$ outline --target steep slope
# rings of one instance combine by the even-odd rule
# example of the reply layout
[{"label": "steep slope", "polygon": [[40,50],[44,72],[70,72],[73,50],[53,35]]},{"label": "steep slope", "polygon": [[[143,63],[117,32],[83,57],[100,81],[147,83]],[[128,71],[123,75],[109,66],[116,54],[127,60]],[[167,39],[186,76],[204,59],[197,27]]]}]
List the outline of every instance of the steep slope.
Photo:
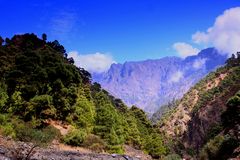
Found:
[{"label": "steep slope", "polygon": [[[191,154],[203,159],[226,159],[232,156],[238,156],[232,152],[240,145],[239,137],[240,111],[240,102],[239,98],[240,84],[240,53],[237,58],[233,57],[228,60],[226,66],[222,67],[211,73],[188,91],[183,97],[178,104],[177,104],[170,110],[164,114],[158,124],[160,131],[167,137],[173,140],[172,149],[183,154]],[[215,148],[213,149],[214,144]]]},{"label": "steep slope", "polygon": [[[11,137],[12,139],[27,142],[32,142],[34,147],[38,146],[47,145],[53,141],[57,141],[68,145],[85,147],[96,152],[103,152],[124,154],[124,145],[128,145],[142,150],[154,157],[159,157],[167,152],[162,142],[161,135],[157,133],[147,118],[146,114],[140,109],[134,106],[129,108],[119,99],[115,98],[106,91],[97,83],[91,84],[91,76],[85,69],[75,67],[73,58],[68,58],[64,48],[58,41],[47,42],[44,34],[41,40],[35,34],[25,34],[23,35],[15,35],[11,39],[7,38],[4,43],[0,43],[0,135]],[[51,122],[58,122],[63,125],[61,126]],[[157,147],[158,151],[151,147]]]},{"label": "steep slope", "polygon": [[192,86],[208,73],[224,63],[226,59],[226,56],[218,54],[218,52],[213,48],[209,48],[201,51],[198,55],[194,56],[187,57],[186,59],[182,59],[177,57],[168,57],[156,60],[149,60],[137,62],[127,62],[123,64],[113,64],[109,70],[105,73],[101,74],[93,74],[93,80],[101,84],[103,88],[107,90],[115,96],[121,98],[128,106],[135,105],[141,107],[145,111],[150,113],[154,113],[160,106],[167,103],[173,99],[181,98],[183,94],[187,92],[190,87]]}]

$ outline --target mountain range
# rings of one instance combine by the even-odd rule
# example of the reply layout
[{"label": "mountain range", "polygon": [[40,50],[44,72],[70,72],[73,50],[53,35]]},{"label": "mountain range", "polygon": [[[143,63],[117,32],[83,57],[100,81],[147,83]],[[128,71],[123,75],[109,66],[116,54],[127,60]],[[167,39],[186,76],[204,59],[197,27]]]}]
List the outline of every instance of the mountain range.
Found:
[{"label": "mountain range", "polygon": [[181,98],[189,89],[208,73],[215,70],[218,67],[224,64],[227,58],[226,54],[221,54],[214,48],[208,48],[203,50],[196,55],[187,57],[184,59],[177,57],[166,57],[159,59],[153,60],[149,60],[133,62],[126,62],[123,64],[112,64],[109,70],[103,73],[94,74],[92,75],[93,81],[100,83],[102,87],[108,91],[113,95],[123,100],[126,104],[130,106],[135,105],[138,107],[151,114],[155,112],[161,106],[175,99]]}]

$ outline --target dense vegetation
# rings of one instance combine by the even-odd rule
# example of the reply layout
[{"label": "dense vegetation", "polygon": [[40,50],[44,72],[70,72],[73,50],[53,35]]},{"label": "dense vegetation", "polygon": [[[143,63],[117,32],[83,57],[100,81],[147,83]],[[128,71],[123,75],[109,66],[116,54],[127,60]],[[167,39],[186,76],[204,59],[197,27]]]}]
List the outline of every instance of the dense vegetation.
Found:
[{"label": "dense vegetation", "polygon": [[[0,134],[24,141],[29,141],[44,144],[54,139],[59,139],[67,144],[77,146],[84,146],[99,152],[106,151],[112,153],[124,153],[123,144],[128,144],[134,147],[145,151],[154,157],[159,157],[167,153],[167,149],[164,147],[161,136],[153,127],[142,110],[134,106],[129,109],[122,101],[111,96],[107,91],[103,90],[99,84],[91,82],[91,75],[85,69],[74,66],[74,60],[68,56],[64,48],[58,41],[48,42],[46,34],[42,34],[42,40],[33,34],[26,34],[22,35],[14,35],[11,39],[7,38],[4,40],[0,37],[0,127]],[[47,123],[49,119],[54,120],[61,121],[72,126],[71,131],[66,135],[62,137],[58,131]]]},{"label": "dense vegetation", "polygon": [[[238,156],[239,153],[235,152],[234,154],[235,149],[240,146],[239,135],[239,129],[238,129],[240,122],[240,89],[238,92],[227,101],[227,110],[222,113],[221,118],[220,128],[216,130],[212,130],[210,133],[212,135],[208,140],[201,150],[200,154],[200,158],[203,159],[227,159],[232,156]],[[223,131],[223,133],[220,132]]]}]

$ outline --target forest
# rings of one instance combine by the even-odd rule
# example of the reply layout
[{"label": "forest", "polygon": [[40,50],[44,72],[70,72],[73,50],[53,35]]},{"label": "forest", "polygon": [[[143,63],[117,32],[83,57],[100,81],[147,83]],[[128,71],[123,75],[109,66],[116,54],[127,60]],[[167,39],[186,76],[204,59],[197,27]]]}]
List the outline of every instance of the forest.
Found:
[{"label": "forest", "polygon": [[[126,144],[145,151],[153,157],[158,158],[167,154],[169,150],[163,143],[163,139],[157,129],[153,127],[146,114],[140,109],[135,106],[129,108],[119,99],[114,97],[105,90],[98,84],[91,81],[91,74],[83,68],[79,68],[74,65],[74,59],[68,56],[63,46],[56,40],[51,42],[47,40],[47,35],[43,33],[40,39],[34,34],[25,34],[21,35],[15,35],[11,38],[4,39],[0,37],[0,135],[8,136],[16,140],[35,143],[39,146],[46,146],[54,139],[58,139],[59,141],[72,146],[82,146],[100,152],[116,153],[123,154],[124,150],[123,145]],[[49,120],[61,121],[61,122],[72,126],[71,131],[67,134],[62,136],[57,129],[48,124]]]}]

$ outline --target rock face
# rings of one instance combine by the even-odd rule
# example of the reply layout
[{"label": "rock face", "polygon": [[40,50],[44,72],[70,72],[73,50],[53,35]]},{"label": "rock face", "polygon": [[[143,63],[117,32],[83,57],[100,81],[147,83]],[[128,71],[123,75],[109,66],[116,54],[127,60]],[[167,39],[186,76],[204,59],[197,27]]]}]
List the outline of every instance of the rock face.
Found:
[{"label": "rock face", "polygon": [[145,111],[149,113],[154,113],[161,105],[165,104],[173,99],[181,98],[186,91],[197,82],[207,74],[215,69],[219,66],[224,64],[227,57],[224,55],[219,54],[217,50],[213,48],[209,48],[201,51],[198,55],[194,56],[190,56],[184,59],[176,57],[167,57],[160,59],[154,60],[150,60],[135,62],[126,62],[123,64],[113,64],[107,72],[99,74],[93,74],[93,81],[100,83],[105,89],[115,96],[121,98],[124,102],[130,106],[135,105],[139,107]]}]

